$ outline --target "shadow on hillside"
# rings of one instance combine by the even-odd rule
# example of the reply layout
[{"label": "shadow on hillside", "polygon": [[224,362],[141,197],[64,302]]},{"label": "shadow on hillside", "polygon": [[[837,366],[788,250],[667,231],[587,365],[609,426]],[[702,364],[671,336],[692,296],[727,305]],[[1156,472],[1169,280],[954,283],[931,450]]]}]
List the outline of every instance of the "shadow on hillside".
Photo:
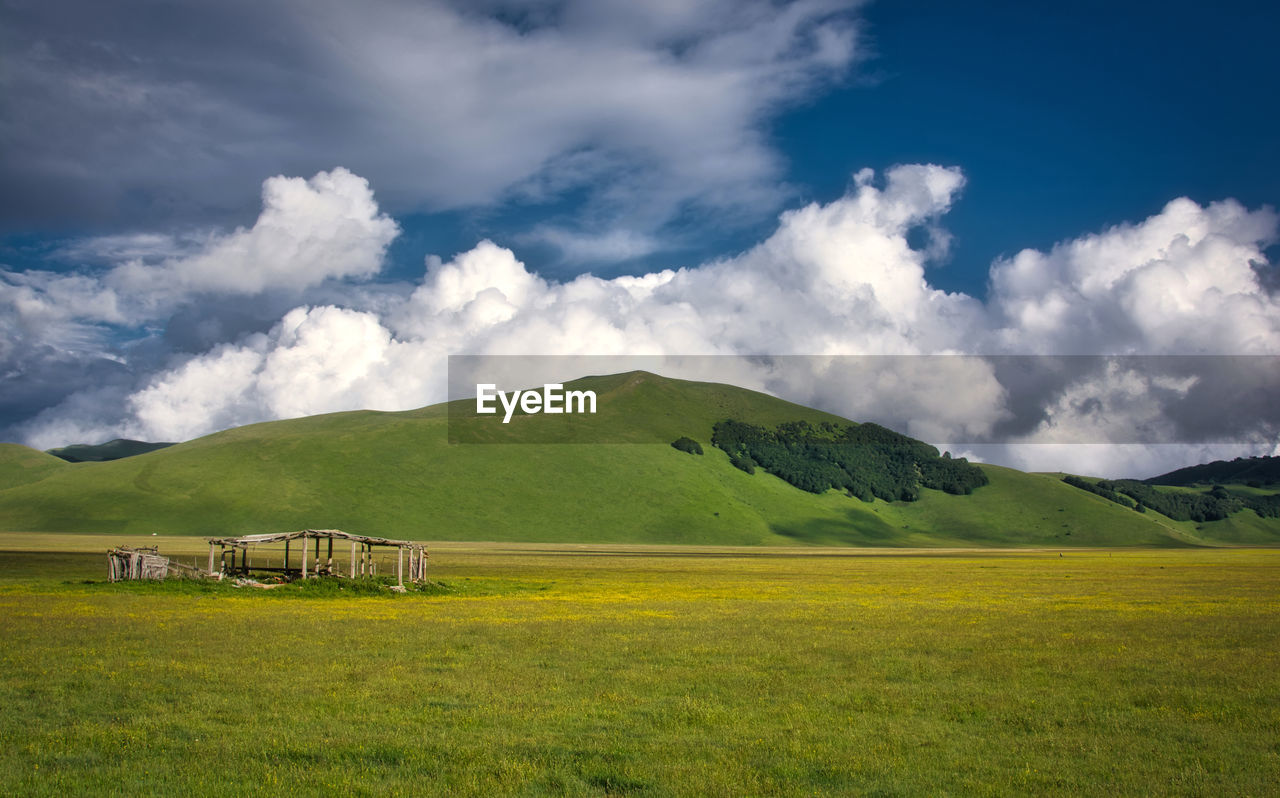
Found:
[{"label": "shadow on hillside", "polygon": [[899,529],[879,518],[856,509],[851,509],[845,513],[845,520],[818,518],[791,523],[772,524],[770,528],[774,533],[792,540],[799,544],[814,545],[854,545],[887,547],[912,545],[903,540],[907,531]]}]

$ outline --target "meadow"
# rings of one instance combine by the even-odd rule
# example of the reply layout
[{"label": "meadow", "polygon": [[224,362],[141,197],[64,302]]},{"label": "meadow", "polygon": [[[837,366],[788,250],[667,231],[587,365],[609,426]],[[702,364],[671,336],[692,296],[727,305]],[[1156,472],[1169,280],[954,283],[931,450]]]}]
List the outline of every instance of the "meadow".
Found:
[{"label": "meadow", "polygon": [[[1280,549],[1047,550],[900,550],[450,543],[432,545],[431,595],[291,594],[184,583],[111,585],[104,582],[107,536],[0,534],[0,780],[9,794],[243,794],[262,791],[364,795],[1080,795],[1266,795],[1280,779]],[[152,537],[162,551],[202,553],[201,540]]]}]

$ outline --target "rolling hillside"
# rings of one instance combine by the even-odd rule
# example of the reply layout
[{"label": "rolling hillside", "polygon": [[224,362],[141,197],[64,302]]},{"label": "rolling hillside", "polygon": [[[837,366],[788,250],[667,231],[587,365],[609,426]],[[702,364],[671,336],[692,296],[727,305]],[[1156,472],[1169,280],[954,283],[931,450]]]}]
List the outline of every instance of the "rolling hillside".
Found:
[{"label": "rolling hillside", "polygon": [[[749,475],[731,466],[727,454],[709,445],[713,424],[728,417],[766,426],[792,421],[849,423],[843,419],[737,387],[675,380],[637,372],[578,380],[571,387],[598,391],[600,412],[593,416],[517,416],[506,426],[491,418],[466,420],[495,443],[449,444],[448,414],[470,415],[470,401],[398,413],[350,412],[246,426],[126,459],[74,464],[19,446],[0,446],[0,530],[218,535],[316,527],[426,540],[735,544],[814,544],[894,546],[987,545],[995,546],[1154,545],[1280,541],[1280,524],[1247,522],[1194,525],[1134,512],[1062,483],[1059,475],[1037,475],[984,465],[991,483],[964,497],[925,489],[920,502],[862,502],[831,490],[819,496],[803,492],[762,471]],[[585,439],[590,432],[626,444],[516,443],[547,438],[543,425],[568,420],[579,430],[563,439]],[[699,457],[664,444],[683,435],[699,440],[707,453]]]}]

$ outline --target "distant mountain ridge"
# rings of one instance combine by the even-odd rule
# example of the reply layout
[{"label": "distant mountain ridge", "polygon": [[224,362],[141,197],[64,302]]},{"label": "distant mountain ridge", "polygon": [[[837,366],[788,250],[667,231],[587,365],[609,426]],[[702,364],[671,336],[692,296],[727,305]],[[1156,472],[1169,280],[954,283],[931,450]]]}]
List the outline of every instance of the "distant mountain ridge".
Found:
[{"label": "distant mountain ridge", "polygon": [[128,439],[115,439],[98,445],[75,444],[48,450],[47,453],[69,462],[100,462],[111,461],[148,453],[175,445],[175,442],[147,442]]},{"label": "distant mountain ridge", "polygon": [[1222,460],[1186,467],[1141,481],[1149,485],[1182,486],[1224,484],[1240,484],[1255,487],[1280,486],[1280,456],[1258,456],[1227,461]]}]

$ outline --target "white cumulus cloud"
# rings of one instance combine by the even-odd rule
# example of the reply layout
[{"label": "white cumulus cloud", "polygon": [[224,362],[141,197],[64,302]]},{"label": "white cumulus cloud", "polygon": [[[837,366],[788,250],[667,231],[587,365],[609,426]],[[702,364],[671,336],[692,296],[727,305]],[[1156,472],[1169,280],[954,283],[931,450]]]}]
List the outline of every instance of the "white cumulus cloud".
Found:
[{"label": "white cumulus cloud", "polygon": [[156,379],[127,400],[132,424],[124,430],[135,437],[182,440],[208,431],[274,418],[291,418],[362,407],[397,409],[405,392],[421,395],[425,390],[419,383],[431,380],[438,363],[421,361],[425,351],[393,340],[390,334],[371,314],[329,306],[293,309],[269,333],[253,336],[241,345],[226,345],[192,360]]},{"label": "white cumulus cloud", "polygon": [[1250,212],[1232,199],[1203,206],[1181,197],[1142,223],[1118,225],[1107,231],[1058,244],[1048,253],[1028,249],[991,267],[991,307],[998,315],[997,342],[1003,350],[1064,354],[1134,353],[1145,354],[1276,354],[1280,349],[1280,323],[1275,300],[1261,285],[1253,265],[1267,263],[1262,248],[1275,241],[1278,216],[1270,207]]},{"label": "white cumulus cloud", "polygon": [[262,195],[263,210],[252,227],[211,238],[200,252],[150,265],[137,258],[114,268],[103,281],[118,293],[146,297],[150,303],[202,292],[255,294],[274,287],[297,291],[334,278],[370,278],[380,270],[386,248],[400,231],[394,220],[380,213],[368,182],[344,168],[319,173],[308,180],[278,176],[264,181]]},{"label": "white cumulus cloud", "polygon": [[[339,167],[307,179],[272,176],[263,183],[261,213],[253,225],[224,234],[208,234],[198,242],[151,234],[81,240],[64,248],[59,254],[79,256],[90,266],[78,273],[0,270],[0,325],[12,346],[91,349],[100,346],[104,325],[139,325],[168,318],[177,306],[201,295],[253,295],[268,291],[297,293],[329,280],[370,278],[380,271],[387,247],[400,231],[395,221],[380,212],[367,181]],[[125,256],[104,271],[90,267]],[[12,354],[0,343],[0,359]]]}]

